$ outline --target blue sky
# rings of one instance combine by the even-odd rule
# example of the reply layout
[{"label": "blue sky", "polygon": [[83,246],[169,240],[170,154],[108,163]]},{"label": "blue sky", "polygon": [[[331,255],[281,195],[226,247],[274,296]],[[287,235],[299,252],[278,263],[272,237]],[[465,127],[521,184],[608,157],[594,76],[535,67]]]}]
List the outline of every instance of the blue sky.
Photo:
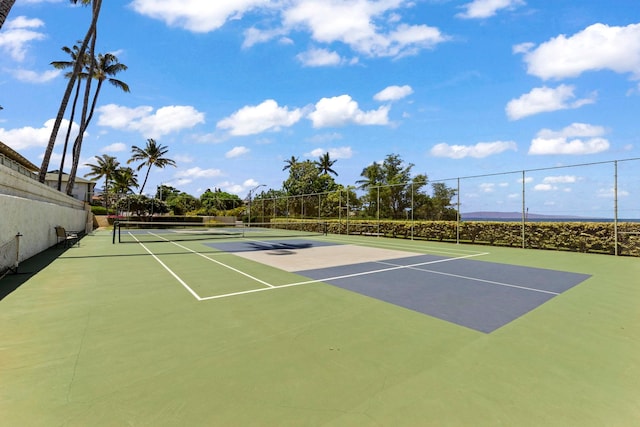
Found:
[{"label": "blue sky", "polygon": [[[152,170],[145,193],[164,183],[197,196],[208,188],[219,188],[245,197],[250,189],[262,184],[278,190],[287,176],[283,162],[292,156],[314,160],[327,151],[336,162],[337,182],[354,185],[364,167],[394,152],[434,180],[640,157],[640,5],[634,0],[601,1],[449,0],[125,0],[104,2],[99,25],[98,52],[113,52],[129,69],[117,77],[131,86],[129,95],[105,85],[94,120],[84,140],[82,159],[91,163],[96,155],[109,154],[126,164],[132,145],[143,146],[149,137],[166,146],[178,167]],[[89,8],[73,7],[68,0],[17,0],[0,34],[0,139],[39,166],[65,84],[65,78],[49,65],[51,61],[68,59],[60,49],[83,37],[90,18]],[[525,176],[526,208],[538,213],[612,216],[614,168],[612,163],[581,168],[550,169]],[[462,211],[488,210],[515,211],[522,209],[522,174],[504,174],[461,181]],[[622,217],[640,217],[639,161],[620,163],[618,197]],[[61,146],[57,144],[50,169],[59,168]]]}]

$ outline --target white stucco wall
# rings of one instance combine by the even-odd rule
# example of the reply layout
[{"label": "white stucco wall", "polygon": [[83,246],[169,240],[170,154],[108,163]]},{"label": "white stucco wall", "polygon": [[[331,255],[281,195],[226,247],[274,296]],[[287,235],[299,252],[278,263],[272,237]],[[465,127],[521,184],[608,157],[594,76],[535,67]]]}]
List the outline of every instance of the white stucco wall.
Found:
[{"label": "white stucco wall", "polygon": [[89,208],[84,203],[12,170],[0,164],[0,243],[10,240],[18,233],[22,234],[20,241],[20,260],[26,259],[56,244],[55,226],[60,225],[71,231],[89,231],[91,215]]}]

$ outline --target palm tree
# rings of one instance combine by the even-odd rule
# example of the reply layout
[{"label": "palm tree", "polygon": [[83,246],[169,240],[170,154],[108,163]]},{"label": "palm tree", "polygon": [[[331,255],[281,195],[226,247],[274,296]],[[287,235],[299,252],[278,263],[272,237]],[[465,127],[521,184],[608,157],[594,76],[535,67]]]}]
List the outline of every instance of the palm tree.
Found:
[{"label": "palm tree", "polygon": [[382,168],[379,163],[375,162],[363,169],[361,176],[366,179],[356,181],[356,184],[359,184],[359,189],[366,189],[378,185],[382,184],[384,177]]},{"label": "palm tree", "polygon": [[108,207],[108,200],[109,184],[114,178],[119,167],[119,163],[115,157],[104,154],[101,156],[95,156],[96,164],[86,164],[92,170],[83,176],[87,177],[104,178],[105,182],[103,195],[105,202],[105,207]]},{"label": "palm tree", "polygon": [[0,0],[0,27],[1,29],[12,7],[15,2],[15,0]]},{"label": "palm tree", "polygon": [[[74,117],[82,81],[88,75],[85,73],[80,73],[77,79],[76,88],[69,120],[69,123],[65,139],[59,171],[58,177],[57,190],[61,191],[62,178],[68,145],[69,140],[73,124]],[[78,55],[80,48],[76,45],[71,48],[65,46],[61,49],[71,56],[71,61],[54,61],[50,63],[55,69],[62,69],[74,67],[79,57]],[[72,76],[72,72],[67,72],[64,77],[71,78]],[[85,64],[89,61],[86,54],[82,60]]]},{"label": "palm tree", "polygon": [[119,196],[133,193],[133,188],[139,187],[137,180],[137,176],[132,168],[128,167],[123,167],[116,170],[113,179],[113,190],[116,195]]},{"label": "palm tree", "polygon": [[[92,61],[92,66],[90,66],[88,75],[92,75],[98,82],[96,88],[88,115],[86,115],[85,106],[83,106],[83,120],[73,148],[73,161],[69,179],[67,186],[67,194],[71,195],[74,184],[80,157],[81,147],[84,133],[94,114],[95,108],[103,83],[107,81],[114,86],[128,93],[130,90],[127,84],[114,78],[109,77],[127,69],[126,65],[119,63],[117,57],[112,54],[108,53],[104,55],[100,54]],[[87,101],[88,92],[85,92],[85,104]],[[87,80],[87,89],[91,83]]]},{"label": "palm tree", "polygon": [[318,158],[320,160],[313,162],[317,166],[321,173],[327,175],[331,173],[336,176],[339,175],[331,168],[338,160],[331,160],[329,152],[327,152]]},{"label": "palm tree", "polygon": [[132,146],[132,157],[127,162],[128,164],[137,161],[141,161],[142,163],[138,165],[136,170],[139,171],[146,165],[147,169],[144,181],[139,194],[143,195],[143,190],[146,185],[150,171],[152,166],[163,168],[167,166],[176,166],[175,161],[174,160],[162,157],[168,152],[168,147],[166,147],[156,143],[156,142],[153,138],[147,139],[147,144],[144,149],[136,146]]},{"label": "palm tree", "polygon": [[[64,117],[68,102],[77,79],[82,71],[83,65],[81,61],[76,61],[70,78],[68,82],[55,120],[50,138],[44,154],[38,178],[40,183],[44,183],[50,160],[57,137],[60,126]],[[78,57],[83,57],[91,41],[90,57],[94,58],[95,41],[97,34],[97,24],[102,4],[102,0],[69,0],[74,4],[80,3],[85,6],[91,4],[92,6],[92,20],[78,53]]]},{"label": "palm tree", "polygon": [[293,166],[298,163],[299,159],[297,157],[293,156],[291,156],[291,158],[284,161],[286,164],[282,169],[283,171],[289,169]]}]

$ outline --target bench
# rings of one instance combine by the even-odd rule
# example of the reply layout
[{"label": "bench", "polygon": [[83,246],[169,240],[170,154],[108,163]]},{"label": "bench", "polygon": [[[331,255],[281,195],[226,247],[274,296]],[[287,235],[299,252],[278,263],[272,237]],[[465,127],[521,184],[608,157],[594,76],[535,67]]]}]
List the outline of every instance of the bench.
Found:
[{"label": "bench", "polygon": [[64,227],[60,226],[56,226],[55,228],[57,240],[57,245],[64,243],[64,247],[68,247],[73,246],[76,244],[80,245],[79,234],[76,232],[67,232]]}]

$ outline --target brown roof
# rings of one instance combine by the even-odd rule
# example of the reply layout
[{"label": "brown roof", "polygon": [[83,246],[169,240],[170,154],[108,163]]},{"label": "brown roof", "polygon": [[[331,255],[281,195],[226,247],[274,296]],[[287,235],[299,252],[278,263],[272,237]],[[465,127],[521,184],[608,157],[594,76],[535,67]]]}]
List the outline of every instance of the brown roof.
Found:
[{"label": "brown roof", "polygon": [[36,166],[24,157],[0,141],[0,153],[10,159],[18,163],[31,172],[35,172],[39,171],[39,167]]}]

